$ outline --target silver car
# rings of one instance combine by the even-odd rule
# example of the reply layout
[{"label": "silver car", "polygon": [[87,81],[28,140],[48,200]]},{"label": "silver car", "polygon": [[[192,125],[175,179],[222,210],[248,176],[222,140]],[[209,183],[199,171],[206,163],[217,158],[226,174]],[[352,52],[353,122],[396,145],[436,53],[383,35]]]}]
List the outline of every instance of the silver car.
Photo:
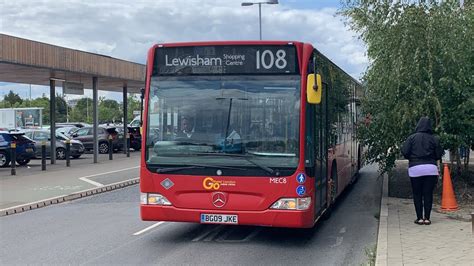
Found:
[{"label": "silver car", "polygon": [[[61,160],[66,159],[66,140],[71,140],[70,152],[70,156],[75,159],[80,157],[85,151],[84,146],[81,141],[71,139],[62,133],[56,132],[56,159]],[[50,139],[50,131],[44,130],[32,130],[24,132],[26,136],[34,141],[35,147],[35,158],[41,158],[41,146],[43,141],[47,142],[46,143],[46,156],[50,157],[51,142]]]}]

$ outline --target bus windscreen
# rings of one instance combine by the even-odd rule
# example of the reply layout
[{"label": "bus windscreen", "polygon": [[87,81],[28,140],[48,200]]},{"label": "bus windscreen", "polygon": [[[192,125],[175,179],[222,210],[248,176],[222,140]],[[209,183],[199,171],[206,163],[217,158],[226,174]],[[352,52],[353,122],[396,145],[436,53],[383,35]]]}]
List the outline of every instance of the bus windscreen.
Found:
[{"label": "bus windscreen", "polygon": [[[205,165],[209,164],[247,169],[261,166],[273,168],[287,168],[289,174],[296,169],[298,161],[300,90],[300,76],[262,75],[247,76],[190,76],[168,77],[152,77],[150,90],[148,126],[146,150],[147,163],[151,165],[184,166],[195,164]],[[266,176],[266,173],[247,171],[238,171],[240,175],[255,174]]]}]

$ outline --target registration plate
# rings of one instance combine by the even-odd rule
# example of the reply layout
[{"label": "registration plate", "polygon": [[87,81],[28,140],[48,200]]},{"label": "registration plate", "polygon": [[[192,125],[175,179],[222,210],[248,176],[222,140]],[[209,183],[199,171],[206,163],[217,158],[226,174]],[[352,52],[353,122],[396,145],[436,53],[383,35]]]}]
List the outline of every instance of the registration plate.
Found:
[{"label": "registration plate", "polygon": [[32,153],[33,151],[33,149],[31,148],[27,148],[26,151],[28,153]]},{"label": "registration plate", "polygon": [[233,215],[213,214],[201,214],[201,223],[223,224],[238,224],[238,217],[237,215]]}]

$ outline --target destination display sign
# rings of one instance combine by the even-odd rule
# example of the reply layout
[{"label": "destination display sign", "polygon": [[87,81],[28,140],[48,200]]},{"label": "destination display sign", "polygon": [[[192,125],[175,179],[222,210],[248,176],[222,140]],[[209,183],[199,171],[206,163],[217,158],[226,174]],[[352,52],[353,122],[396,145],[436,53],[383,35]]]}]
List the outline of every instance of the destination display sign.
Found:
[{"label": "destination display sign", "polygon": [[206,75],[229,74],[298,74],[296,48],[292,45],[241,45],[237,46],[231,45],[225,46],[203,46],[181,47],[160,47],[156,49],[154,61],[153,75],[165,76],[176,75]]}]

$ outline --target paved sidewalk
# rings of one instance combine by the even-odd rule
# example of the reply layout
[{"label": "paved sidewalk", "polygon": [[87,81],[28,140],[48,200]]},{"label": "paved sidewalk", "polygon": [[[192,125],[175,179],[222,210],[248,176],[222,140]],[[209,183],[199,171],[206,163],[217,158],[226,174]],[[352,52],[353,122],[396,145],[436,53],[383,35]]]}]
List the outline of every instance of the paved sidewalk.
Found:
[{"label": "paved sidewalk", "polygon": [[30,203],[68,195],[85,190],[102,187],[119,182],[128,180],[139,176],[139,168],[140,152],[131,154],[130,159],[122,154],[116,155],[113,161],[109,161],[107,157],[101,156],[99,163],[93,164],[91,159],[86,159],[71,161],[71,167],[66,167],[63,161],[55,165],[48,167],[46,171],[41,171],[41,167],[34,164],[30,167],[22,167],[18,169],[16,177],[9,175],[9,169],[1,169],[0,174],[0,208],[1,210]]},{"label": "paved sidewalk", "polygon": [[[431,216],[432,224],[429,226],[414,224],[415,214],[413,203],[411,199],[402,199],[389,197],[384,193],[381,209],[381,216],[377,249],[376,265],[474,265],[474,235],[470,221],[450,218],[447,214],[440,213],[433,211]],[[439,208],[439,206],[434,206],[434,208]]]}]

